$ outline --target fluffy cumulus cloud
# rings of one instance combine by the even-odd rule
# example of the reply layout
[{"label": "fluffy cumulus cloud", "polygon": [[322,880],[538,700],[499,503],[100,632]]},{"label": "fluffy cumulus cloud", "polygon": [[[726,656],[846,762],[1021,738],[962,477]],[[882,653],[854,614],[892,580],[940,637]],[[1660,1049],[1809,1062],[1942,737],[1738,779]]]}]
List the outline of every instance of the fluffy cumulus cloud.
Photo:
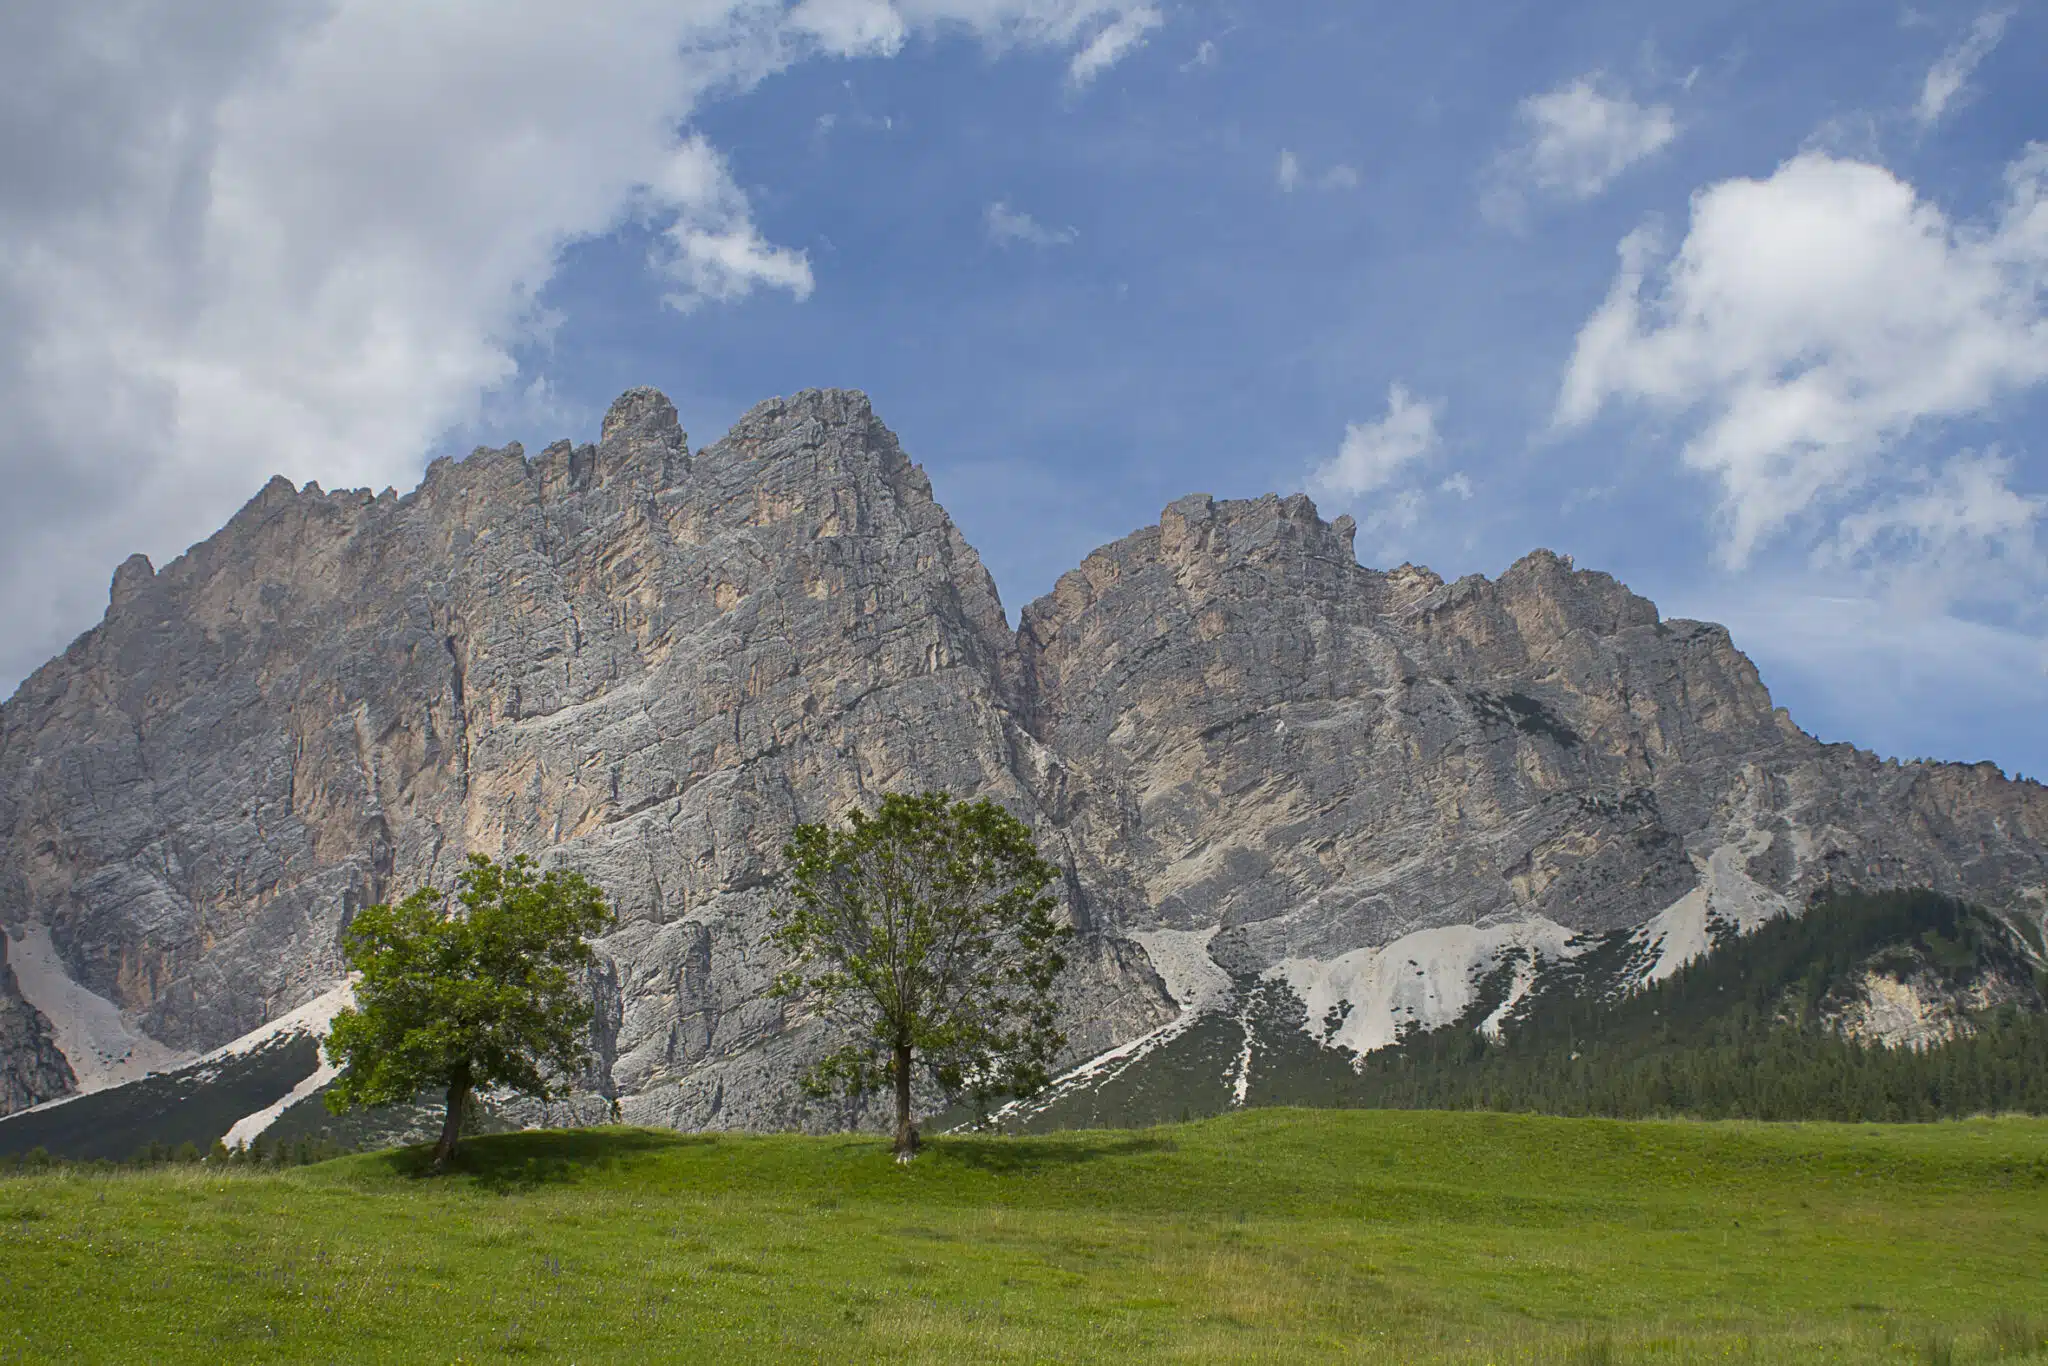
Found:
[{"label": "fluffy cumulus cloud", "polygon": [[106,5],[19,5],[0,10],[0,78],[10,95],[0,139],[0,401],[11,415],[0,470],[0,689],[99,613],[110,566],[135,548],[164,559],[213,527],[273,471],[338,486],[408,484],[436,437],[488,405],[545,401],[513,356],[551,322],[536,305],[566,245],[637,222],[655,243],[649,265],[677,308],[694,309],[768,289],[802,299],[816,284],[803,252],[764,239],[721,155],[685,127],[695,107],[811,55],[887,55],[921,32],[1066,50],[1081,84],[1134,47],[1162,18],[1155,6],[1123,0],[594,0],[578,5],[484,0],[227,0],[204,8],[122,0]]},{"label": "fluffy cumulus cloud", "polygon": [[1597,73],[1523,100],[1515,111],[1519,137],[1494,163],[1483,207],[1496,220],[1514,220],[1522,214],[1532,193],[1551,199],[1582,200],[1596,196],[1627,169],[1667,147],[1679,134],[1675,113],[1669,105],[1646,105],[1613,88]]},{"label": "fluffy cumulus cloud", "polygon": [[2011,15],[2011,10],[1988,12],[1977,18],[1963,38],[1934,63],[1926,75],[1914,113],[1922,126],[1930,126],[1941,120],[1958,102],[1976,68],[1998,44]]},{"label": "fluffy cumulus cloud", "polygon": [[1768,178],[1721,181],[1695,195],[1689,231],[1673,258],[1660,266],[1653,236],[1639,231],[1622,243],[1620,271],[1606,300],[1581,330],[1556,411],[1561,425],[1582,425],[1610,403],[1642,404],[1681,423],[1684,462],[1720,486],[1721,557],[1730,566],[1745,566],[1760,547],[1796,526],[1807,528],[1824,560],[1891,559],[1908,552],[1941,580],[1955,577],[1964,559],[2030,563],[2042,501],[2011,490],[2012,465],[1990,454],[1955,456],[1946,466],[1901,468],[1907,437],[1937,438],[1942,421],[1983,413],[2048,376],[2048,148],[2037,144],[2007,170],[2004,202],[1985,222],[1957,223],[1884,167],[1814,152],[1789,160]]},{"label": "fluffy cumulus cloud", "polygon": [[[1418,522],[1429,494],[1419,477],[1424,467],[1441,452],[1442,440],[1438,427],[1442,405],[1418,398],[1397,382],[1389,387],[1386,413],[1375,421],[1349,424],[1337,453],[1311,470],[1306,482],[1310,494],[1331,505],[1359,508],[1367,528],[1381,530],[1410,528]],[[1472,482],[1460,472],[1438,483],[1437,492],[1469,499]]]}]

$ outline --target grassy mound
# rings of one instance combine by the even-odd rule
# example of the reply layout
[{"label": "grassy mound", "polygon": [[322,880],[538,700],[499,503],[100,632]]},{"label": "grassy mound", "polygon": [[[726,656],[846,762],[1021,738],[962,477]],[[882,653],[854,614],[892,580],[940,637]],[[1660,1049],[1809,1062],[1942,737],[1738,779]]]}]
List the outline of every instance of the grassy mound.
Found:
[{"label": "grassy mound", "polygon": [[0,1361],[1138,1361],[1904,1361],[2047,1360],[2048,1320],[2028,1319],[2048,1298],[2048,1121],[1988,1120],[1904,1127],[1564,1120],[1509,1115],[1265,1110],[1166,1129],[940,1141],[907,1169],[870,1138],[720,1137],[620,1129],[512,1134],[476,1140],[463,1171],[423,1178],[418,1150],[359,1156],[282,1172],[70,1172],[0,1180]]}]

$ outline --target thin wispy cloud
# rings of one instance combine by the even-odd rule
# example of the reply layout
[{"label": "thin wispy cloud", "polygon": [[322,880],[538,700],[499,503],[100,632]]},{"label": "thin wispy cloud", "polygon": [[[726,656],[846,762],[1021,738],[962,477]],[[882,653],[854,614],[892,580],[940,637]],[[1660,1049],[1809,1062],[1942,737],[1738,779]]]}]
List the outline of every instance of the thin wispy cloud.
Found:
[{"label": "thin wispy cloud", "polygon": [[670,214],[649,264],[677,286],[663,297],[670,306],[686,313],[707,302],[728,302],[743,298],[757,288],[783,289],[799,300],[808,298],[815,283],[806,253],[768,243],[756,228],[746,198],[733,181],[724,158],[700,135],[682,142],[650,178],[646,189],[657,214],[669,206],[688,205],[690,212]]},{"label": "thin wispy cloud", "polygon": [[1956,106],[1959,99],[1965,95],[1970,78],[1979,64],[1996,48],[2013,13],[2010,9],[1984,13],[1976,19],[1965,36],[1934,63],[1926,75],[1914,113],[1923,128],[1937,123]]},{"label": "thin wispy cloud", "polygon": [[1022,244],[1037,247],[1051,247],[1069,244],[1078,239],[1078,231],[1071,226],[1058,229],[1047,228],[1027,213],[1014,209],[1005,202],[997,201],[988,205],[984,215],[985,230],[989,241],[999,247]]},{"label": "thin wispy cloud", "polygon": [[1367,514],[1398,526],[1412,526],[1421,508],[1421,490],[1405,486],[1408,474],[1434,456],[1442,447],[1438,428],[1442,405],[1415,397],[1404,384],[1394,383],[1388,389],[1386,414],[1374,421],[1348,424],[1338,451],[1311,471],[1306,482],[1310,494],[1335,504],[1356,505],[1361,499],[1386,494]]},{"label": "thin wispy cloud", "polygon": [[1100,74],[1119,62],[1144,43],[1151,31],[1164,24],[1164,16],[1155,5],[1138,5],[1125,10],[1106,24],[1070,60],[1068,77],[1070,85],[1078,89],[1092,83]]},{"label": "thin wispy cloud", "polygon": [[1342,163],[1334,164],[1318,174],[1312,175],[1306,171],[1299,157],[1292,150],[1282,149],[1275,166],[1275,182],[1282,193],[1291,194],[1304,188],[1330,191],[1356,189],[1361,183],[1361,177],[1355,168]]},{"label": "thin wispy cloud", "polygon": [[903,17],[888,0],[803,0],[792,9],[786,23],[791,31],[811,35],[833,52],[850,56],[892,56],[901,50],[909,29]]},{"label": "thin wispy cloud", "polygon": [[[1997,452],[1964,451],[1936,467],[1914,469],[1901,488],[1843,517],[1832,535],[1817,547],[1815,561],[1821,568],[1852,568],[1882,587],[1889,598],[1920,612],[1945,610],[1952,602],[2035,592],[2044,584],[2042,529],[2048,518],[2048,498],[2014,489],[2014,462]],[[2001,588],[1987,595],[1985,577],[1990,575]]]},{"label": "thin wispy cloud", "polygon": [[1566,202],[1594,198],[1631,167],[1668,147],[1679,133],[1675,111],[1668,105],[1639,103],[1596,72],[1523,100],[1516,110],[1517,138],[1493,163],[1482,205],[1490,218],[1511,223],[1521,217],[1531,196]]}]

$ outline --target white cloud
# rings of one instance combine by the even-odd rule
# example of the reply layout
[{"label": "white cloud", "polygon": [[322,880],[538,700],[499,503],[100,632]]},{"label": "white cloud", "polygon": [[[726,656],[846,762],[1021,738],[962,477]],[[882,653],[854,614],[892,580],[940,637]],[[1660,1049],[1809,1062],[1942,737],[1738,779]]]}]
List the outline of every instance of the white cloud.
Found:
[{"label": "white cloud", "polygon": [[802,299],[814,284],[803,253],[765,239],[721,155],[680,128],[704,100],[740,91],[805,56],[883,56],[921,32],[1073,52],[1077,79],[1100,73],[1160,21],[1157,6],[1121,0],[764,0],[593,0],[573,7],[539,1],[223,0],[209,7],[29,5],[10,11],[0,52],[11,130],[0,150],[0,404],[10,415],[0,470],[0,688],[99,615],[111,566],[137,548],[161,562],[216,526],[273,472],[332,486],[410,484],[435,438],[481,411],[537,399],[514,354],[551,325],[535,304],[567,246],[635,221],[652,234],[651,268],[683,309],[773,290]]},{"label": "white cloud", "polygon": [[1072,58],[1069,68],[1069,83],[1077,88],[1090,84],[1095,78],[1143,44],[1150,31],[1163,23],[1163,14],[1152,5],[1136,5],[1125,10],[1101,28],[1089,42]]},{"label": "white cloud", "polygon": [[2000,41],[2012,10],[1987,12],[1977,18],[1964,38],[1935,62],[1926,75],[1915,111],[1916,118],[1924,127],[1936,123],[1953,107],[1975,69]]},{"label": "white cloud", "polygon": [[1425,499],[1423,492],[1417,489],[1407,488],[1395,491],[1383,503],[1371,510],[1366,520],[1368,527],[1377,533],[1392,530],[1405,531],[1414,528],[1420,521]]},{"label": "white cloud", "polygon": [[[1396,382],[1389,388],[1386,414],[1376,422],[1349,424],[1337,455],[1320,465],[1309,476],[1308,487],[1315,496],[1349,502],[1392,486],[1409,468],[1435,454],[1441,445],[1437,427],[1440,405],[1415,398],[1406,387]],[[1411,523],[1419,501],[1411,500],[1404,525]]]},{"label": "white cloud", "polygon": [[1362,181],[1355,168],[1342,164],[1333,165],[1319,176],[1309,177],[1300,160],[1291,150],[1282,149],[1276,165],[1276,183],[1282,192],[1291,194],[1306,185],[1323,190],[1344,190],[1357,188]]},{"label": "white cloud", "polygon": [[1916,613],[1940,612],[1953,604],[2028,606],[2046,577],[2038,531],[2048,509],[2048,499],[2011,489],[2012,463],[1998,454],[1966,452],[1951,459],[1938,471],[1917,471],[1902,489],[1843,517],[1833,537],[1820,546],[1815,558],[1822,567],[1850,567],[1882,586],[1889,601]]},{"label": "white cloud", "polygon": [[[1903,436],[1938,420],[1983,412],[2003,397],[2048,379],[2048,145],[2036,144],[2007,171],[2007,200],[1988,223],[1959,225],[1882,167],[1811,152],[1784,163],[1769,179],[1721,181],[1695,195],[1689,234],[1661,275],[1654,270],[1655,239],[1641,230],[1622,242],[1622,265],[1608,298],[1583,328],[1558,401],[1557,420],[1563,427],[1585,423],[1611,402],[1642,403],[1688,423],[1683,462],[1719,481],[1722,560],[1737,567],[1800,518],[1839,506],[1892,472],[1887,459]],[[1941,498],[1980,510],[2021,506],[1990,495],[1985,480],[2004,480],[2008,467],[1978,460],[1935,476],[1931,494],[1891,504],[1890,522],[1942,525]],[[1845,548],[1881,542],[1874,523],[1843,523]]]},{"label": "white cloud", "polygon": [[1299,186],[1302,179],[1301,167],[1298,159],[1292,151],[1284,149],[1280,152],[1276,168],[1276,182],[1283,193],[1293,193]]},{"label": "white cloud", "polygon": [[1674,140],[1679,130],[1674,112],[1668,105],[1642,105],[1624,93],[1603,91],[1604,78],[1596,73],[1523,100],[1516,110],[1520,139],[1496,159],[1483,207],[1496,220],[1513,221],[1522,215],[1526,195],[1531,191],[1556,200],[1584,200],[1594,197],[1631,166],[1657,153]]},{"label": "white cloud", "polygon": [[802,0],[778,30],[773,21],[781,5],[766,0],[732,0],[737,25],[769,32],[772,37],[795,36],[815,41],[823,51],[836,56],[888,55],[914,34],[967,34],[998,50],[1015,45],[1073,50],[1068,73],[1071,82],[1082,85],[1140,46],[1150,31],[1165,22],[1156,0]]},{"label": "white cloud", "polygon": [[1006,202],[996,201],[989,205],[985,213],[985,227],[990,242],[998,246],[1006,246],[1019,243],[1039,247],[1046,247],[1070,244],[1078,238],[1078,231],[1071,227],[1055,230],[1046,228],[1027,213],[1012,209]]},{"label": "white cloud", "polygon": [[790,29],[814,38],[829,51],[846,56],[891,56],[900,50],[908,33],[904,17],[889,0],[803,0],[791,11],[788,21]]},{"label": "white cloud", "polygon": [[1465,472],[1455,472],[1439,484],[1439,491],[1456,496],[1462,500],[1470,500],[1474,495],[1474,484]]},{"label": "white cloud", "polygon": [[783,289],[801,301],[809,296],[815,284],[805,254],[769,244],[756,229],[745,197],[732,180],[724,158],[701,136],[692,136],[679,146],[646,187],[653,213],[668,218],[649,264],[682,287],[664,296],[669,305],[687,313],[705,301],[724,302],[742,298],[758,286]]},{"label": "white cloud", "polygon": [[1205,40],[1200,42],[1190,60],[1182,65],[1180,69],[1185,72],[1201,68],[1213,67],[1217,63],[1219,56],[1217,45],[1211,40]]}]

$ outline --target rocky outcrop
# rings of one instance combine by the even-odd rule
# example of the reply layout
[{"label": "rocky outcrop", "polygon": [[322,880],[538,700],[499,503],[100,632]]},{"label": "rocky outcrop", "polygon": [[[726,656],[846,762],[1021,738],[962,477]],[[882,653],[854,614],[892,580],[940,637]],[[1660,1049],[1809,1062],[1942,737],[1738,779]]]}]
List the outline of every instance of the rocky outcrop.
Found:
[{"label": "rocky outcrop", "polygon": [[7,954],[8,935],[0,929],[0,1116],[71,1093],[76,1084],[75,1075],[54,1040],[49,1021],[22,996]]},{"label": "rocky outcrop", "polygon": [[0,706],[0,923],[47,925],[67,970],[157,1040],[192,1051],[226,1042],[316,996],[339,976],[338,931],[356,908],[453,875],[467,853],[534,853],[597,877],[623,912],[593,981],[602,1067],[591,1083],[637,1121],[716,1127],[803,1123],[789,1081],[816,1030],[764,994],[776,964],[762,940],[787,831],[898,787],[989,794],[1024,816],[1066,868],[1066,908],[1082,931],[1065,988],[1077,1057],[1155,1029],[1177,1011],[1142,945],[1193,933],[1233,975],[1335,957],[1430,928],[1532,919],[1579,931],[1716,915],[1734,894],[1787,906],[1826,881],[1920,882],[2037,913],[2048,881],[2048,793],[1979,768],[1889,765],[1799,733],[1719,627],[1669,621],[1613,580],[1539,551],[1493,582],[1357,566],[1347,517],[1324,523],[1307,499],[1180,500],[1153,526],[1093,554],[1010,629],[989,576],[861,394],[811,391],[758,406],[716,444],[693,452],[666,398],[636,389],[613,405],[595,445],[492,449],[435,463],[410,495],[270,484],[217,534],[159,572],[138,556],[116,573],[107,617]]},{"label": "rocky outcrop", "polygon": [[1879,1044],[1889,1047],[1926,1048],[1975,1033],[1975,1018],[2005,1006],[2035,1012],[2042,1008],[2040,993],[2031,981],[2013,974],[1988,974],[1959,987],[1931,971],[1908,973],[1867,971],[1857,983],[1854,995],[1842,1006],[1835,1022],[1844,1035],[1867,1044]]},{"label": "rocky outcrop", "polygon": [[[1975,1034],[1983,1021],[2006,1012],[2032,1014],[2048,1009],[2048,977],[2038,939],[2010,924],[1962,915],[1948,935],[1937,925],[1887,945],[1840,975],[1814,1003],[1813,1014],[1829,1027],[1865,1044],[1922,1049]],[[1798,1002],[1787,1002],[1788,1014],[1797,1010]]]},{"label": "rocky outcrop", "polygon": [[1434,927],[1533,917],[1581,933],[1640,924],[1701,886],[1721,850],[1741,856],[1723,881],[1791,907],[1827,884],[1931,886],[2039,915],[2048,886],[2048,791],[1981,766],[1885,764],[1845,746],[1820,745],[1774,707],[1754,668],[1719,626],[1662,618],[1616,581],[1539,550],[1492,582],[1476,576],[1451,583],[1409,565],[1383,574],[1355,563],[1349,518],[1325,524],[1304,496],[1224,503],[1197,495],[1168,506],[1160,523],[1096,552],[1022,616],[1033,731],[1074,770],[1076,840],[1102,863],[1129,870],[1142,891],[1129,928],[1221,929],[1210,949],[1228,969],[1256,972],[1288,959],[1323,959]]},{"label": "rocky outcrop", "polygon": [[[432,465],[415,493],[324,492],[273,481],[215,536],[160,572],[124,564],[105,621],[27,681],[0,717],[0,920],[47,922],[73,976],[169,1043],[204,1050],[312,998],[339,975],[337,932],[356,908],[455,873],[468,852],[541,854],[597,877],[622,910],[598,979],[603,1089],[626,1096],[633,1117],[682,1124],[776,1124],[792,1120],[791,1057],[805,1037],[763,993],[775,965],[762,944],[779,850],[794,822],[827,818],[892,786],[989,793],[1047,825],[1023,779],[1043,759],[1004,698],[1017,650],[987,573],[862,395],[812,392],[758,406],[715,446],[692,453],[665,397],[638,389],[614,404],[595,446],[489,450]],[[1167,1012],[1138,951],[1095,935],[1071,974],[1078,1047],[1099,1047]]]}]

